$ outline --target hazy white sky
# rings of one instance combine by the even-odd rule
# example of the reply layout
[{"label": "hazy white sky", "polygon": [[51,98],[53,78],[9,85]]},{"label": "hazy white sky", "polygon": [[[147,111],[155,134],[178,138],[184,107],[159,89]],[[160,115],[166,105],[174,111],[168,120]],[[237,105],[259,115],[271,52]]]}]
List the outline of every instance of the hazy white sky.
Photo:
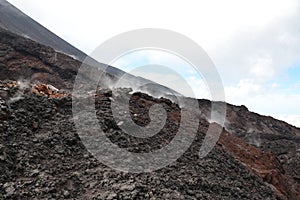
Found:
[{"label": "hazy white sky", "polygon": [[[198,0],[184,1],[168,0],[160,1],[156,0],[148,1],[135,0],[121,1],[112,0],[108,1],[88,0],[83,1],[59,0],[8,0],[14,5],[56,34],[88,54],[92,52],[98,45],[115,35],[138,28],[160,28],[172,30],[185,35],[202,46],[214,62],[217,67],[225,87],[226,101],[235,104],[244,104],[251,110],[262,114],[271,115],[290,122],[300,127],[300,6],[298,0],[252,0],[202,1]],[[203,88],[203,84],[195,77],[189,77],[193,83],[193,89],[200,94],[199,88]],[[124,69],[133,64],[126,60],[115,64]],[[158,58],[158,55],[143,55],[146,60]]]}]

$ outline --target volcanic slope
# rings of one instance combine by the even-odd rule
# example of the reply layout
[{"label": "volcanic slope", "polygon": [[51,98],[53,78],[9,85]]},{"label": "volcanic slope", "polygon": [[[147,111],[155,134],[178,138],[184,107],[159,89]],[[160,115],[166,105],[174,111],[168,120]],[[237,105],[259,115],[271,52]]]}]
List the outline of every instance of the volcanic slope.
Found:
[{"label": "volcanic slope", "polygon": [[[205,159],[199,159],[198,152],[209,123],[211,102],[207,100],[198,100],[201,112],[199,129],[195,140],[187,152],[174,163],[164,168],[151,173],[136,174],[114,171],[98,161],[87,150],[81,141],[73,123],[71,93],[78,70],[82,63],[74,57],[70,57],[54,48],[39,43],[7,27],[0,29],[0,80],[3,80],[0,85],[1,108],[0,113],[0,199],[22,199],[26,198],[49,199],[74,199],[155,198],[174,199],[178,198],[219,199],[299,199],[299,168],[300,130],[284,122],[251,112],[244,106],[227,105],[227,117],[225,127],[216,147]],[[166,146],[174,137],[180,121],[180,107],[165,98],[155,98],[146,94],[123,88],[116,91],[120,97],[131,96],[131,116],[137,124],[142,125],[149,123],[148,106],[159,103],[167,109],[168,117],[166,125],[157,135],[147,139],[138,139],[124,133],[118,126],[112,115],[110,107],[112,99],[110,84],[119,78],[112,73],[106,73],[104,79],[100,81],[100,89],[96,97],[96,106],[99,123],[109,139],[120,147],[133,152],[149,152]],[[127,86],[144,81],[132,76]],[[155,87],[161,95],[168,89],[161,86]],[[199,115],[191,110],[190,115]]]},{"label": "volcanic slope", "polygon": [[[218,144],[206,158],[199,159],[198,152],[209,123],[201,118],[197,135],[195,140],[187,151],[175,162],[162,169],[149,173],[136,174],[116,171],[97,161],[87,150],[81,141],[76,131],[73,121],[71,97],[64,92],[58,98],[50,96],[44,92],[36,92],[37,85],[31,86],[24,90],[21,98],[15,101],[10,101],[19,91],[19,85],[14,82],[2,82],[1,87],[1,127],[0,148],[1,176],[0,190],[2,199],[23,198],[87,199],[140,198],[159,198],[172,199],[176,198],[223,199],[297,199],[297,185],[292,178],[286,175],[277,159],[270,153],[266,153],[248,144],[224,130]],[[99,123],[109,139],[120,147],[132,152],[149,152],[167,145],[173,138],[180,122],[180,108],[169,100],[163,98],[157,99],[142,93],[135,93],[131,95],[131,89],[118,89],[116,92],[120,98],[125,95],[131,96],[130,110],[134,121],[142,126],[149,122],[148,112],[151,105],[160,104],[166,109],[168,116],[165,127],[156,135],[150,138],[143,139],[130,136],[120,130],[111,113],[110,106],[112,99],[110,90],[102,89],[97,92],[96,99],[96,106]]]}]

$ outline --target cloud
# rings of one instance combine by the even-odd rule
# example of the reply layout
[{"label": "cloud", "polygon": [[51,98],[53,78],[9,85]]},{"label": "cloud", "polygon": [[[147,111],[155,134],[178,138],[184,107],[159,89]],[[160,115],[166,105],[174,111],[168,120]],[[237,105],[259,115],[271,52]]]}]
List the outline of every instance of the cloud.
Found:
[{"label": "cloud", "polygon": [[243,79],[239,81],[239,83],[235,86],[229,86],[225,87],[226,101],[238,103],[236,102],[242,102],[247,98],[251,98],[251,96],[257,95],[261,94],[263,90],[263,86],[257,83],[255,83],[255,80],[251,79]]},{"label": "cloud", "polygon": [[282,1],[270,0],[261,1],[257,0],[242,1],[238,0],[229,0],[225,1],[219,0],[206,1],[194,0],[188,2],[168,0],[154,0],[150,2],[142,2],[138,0],[119,1],[115,0],[107,1],[99,1],[89,0],[81,1],[41,0],[8,0],[13,4],[45,26],[76,46],[89,54],[94,49],[102,42],[113,36],[132,29],[153,27],[173,30],[184,34],[194,40],[206,49],[210,49],[213,45],[219,45],[222,40],[226,39],[242,26],[250,26],[263,27],[276,17],[280,17],[290,11],[294,6],[295,1],[291,0]]},{"label": "cloud", "polygon": [[273,117],[280,120],[288,122],[288,123],[293,125],[299,128],[300,128],[300,115],[292,115],[286,114],[283,114],[279,115],[274,115]]},{"label": "cloud", "polygon": [[295,89],[293,84],[290,88],[286,87],[283,89],[278,89],[279,85],[275,82],[276,83],[262,83],[253,79],[243,79],[235,86],[225,86],[226,100],[227,102],[239,105],[246,105],[249,109],[249,110],[263,115],[272,116],[278,119],[283,120],[293,125],[300,127],[300,108],[299,104],[300,100],[300,94],[299,87]]},{"label": "cloud", "polygon": [[[236,87],[226,88],[226,100],[230,103],[234,102],[238,105],[246,105],[250,111],[256,112],[263,115],[274,116],[274,117],[278,116],[282,119],[294,125],[299,125],[298,122],[300,110],[299,104],[300,100],[300,94],[296,94],[280,93],[272,88],[272,86],[268,87],[263,87],[255,85],[251,85],[251,81],[245,84],[241,84],[241,87]],[[281,116],[290,116],[285,119]]]},{"label": "cloud", "polygon": [[269,80],[273,78],[275,74],[275,71],[273,67],[274,66],[273,59],[268,55],[264,56],[266,57],[260,57],[252,59],[252,60],[249,64],[249,66],[253,66],[250,69],[250,73],[254,75],[255,78],[261,81],[265,80]]},{"label": "cloud", "polygon": [[272,21],[261,27],[250,26],[242,27],[226,40],[220,42],[218,46],[210,50],[209,52],[220,72],[225,83],[237,84],[242,79],[254,79],[262,82],[266,82],[270,80],[275,79],[283,73],[294,64],[300,62],[300,26],[299,22],[300,16],[300,8],[298,3],[294,8],[285,13],[283,16],[275,18]]}]

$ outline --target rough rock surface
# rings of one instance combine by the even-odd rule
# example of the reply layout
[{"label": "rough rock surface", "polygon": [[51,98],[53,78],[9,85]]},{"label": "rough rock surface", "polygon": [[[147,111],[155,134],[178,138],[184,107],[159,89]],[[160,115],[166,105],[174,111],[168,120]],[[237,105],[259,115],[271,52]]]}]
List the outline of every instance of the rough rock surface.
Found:
[{"label": "rough rock surface", "polygon": [[[274,192],[259,178],[251,173],[231,156],[222,149],[216,149],[204,160],[200,161],[197,157],[197,149],[200,143],[200,134],[189,150],[174,164],[152,173],[134,174],[115,171],[98,162],[83,146],[72,121],[71,98],[67,97],[60,99],[53,99],[29,93],[19,100],[10,104],[10,118],[1,122],[4,132],[1,133],[1,182],[0,189],[2,198],[55,198],[101,199],[126,198],[178,198],[182,197],[189,198],[224,199],[260,199],[275,198]],[[123,144],[127,141],[107,111],[104,120],[110,137],[114,137],[113,141],[121,146],[126,146],[128,150],[142,141],[132,140]],[[146,145],[139,145],[140,150],[159,144],[163,144],[159,137],[155,137],[150,141],[145,141]],[[102,105],[104,109],[110,104],[109,97],[99,96],[96,104]],[[165,134],[166,140],[171,139]]]},{"label": "rough rock surface", "polygon": [[[72,107],[71,97],[51,98],[31,92],[25,92],[21,98],[13,102],[9,101],[18,91],[13,88],[4,86],[0,89],[5,91],[1,103],[2,107],[8,107],[9,111],[6,115],[6,119],[1,121],[0,148],[0,169],[1,173],[0,180],[0,198],[7,199],[24,199],[28,198],[45,199],[112,199],[144,199],[152,198],[175,199],[183,198],[192,199],[296,199],[295,192],[284,189],[291,187],[288,182],[280,183],[284,191],[278,191],[278,186],[260,173],[255,173],[249,167],[249,163],[239,153],[247,147],[252,149],[246,158],[250,158],[259,155],[271,164],[261,167],[260,158],[256,158],[257,162],[256,169],[264,168],[269,175],[268,170],[273,170],[281,176],[285,176],[279,165],[269,166],[275,162],[274,158],[254,147],[231,135],[231,141],[235,138],[239,145],[230,144],[223,138],[216,148],[204,159],[200,160],[198,156],[198,151],[208,124],[203,118],[200,123],[200,128],[195,140],[187,152],[174,163],[162,169],[149,173],[135,174],[115,171],[96,160],[85,148],[76,132],[72,117]],[[141,93],[133,94],[131,110],[139,123],[147,124],[147,110],[150,104],[157,103],[162,104],[169,113],[166,128],[150,140],[137,139],[127,135],[119,129],[109,110],[111,100],[109,91],[103,89],[96,97],[96,105],[99,122],[110,140],[121,147],[134,152],[149,151],[166,145],[174,136],[170,129],[174,128],[180,115],[178,115],[179,107],[166,99],[156,99]],[[129,95],[128,90],[118,90],[121,95]],[[224,134],[230,134],[224,131]]]}]

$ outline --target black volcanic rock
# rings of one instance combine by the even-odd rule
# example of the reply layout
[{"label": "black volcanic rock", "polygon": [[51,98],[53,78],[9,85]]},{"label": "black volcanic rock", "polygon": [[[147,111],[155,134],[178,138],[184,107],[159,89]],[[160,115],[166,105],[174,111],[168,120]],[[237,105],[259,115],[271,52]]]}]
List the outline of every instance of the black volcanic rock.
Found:
[{"label": "black volcanic rock", "polygon": [[[130,199],[134,198],[139,199],[161,198],[166,199],[182,198],[215,199],[276,199],[277,194],[258,176],[254,174],[238,160],[220,147],[215,148],[205,159],[199,160],[198,151],[204,134],[199,130],[197,137],[187,152],[174,163],[166,167],[151,173],[134,174],[116,171],[100,163],[87,151],[77,134],[72,118],[71,98],[52,99],[27,92],[20,100],[10,104],[12,117],[0,123],[7,129],[0,134],[1,154],[4,158],[0,167],[0,171],[5,173],[1,174],[0,195],[3,199],[45,198],[66,199]],[[142,115],[148,110],[139,103],[144,102],[147,106],[150,102],[164,104],[171,114],[165,130],[149,140],[134,139],[127,136],[118,128],[109,111],[110,99],[109,95],[100,91],[96,101],[96,106],[99,111],[99,122],[107,125],[107,136],[116,144],[131,151],[136,151],[136,147],[140,148],[139,152],[164,146],[173,136],[169,129],[174,126],[173,117],[174,113],[178,112],[178,107],[167,100],[161,99],[156,99],[138,92],[133,100],[135,107],[131,107],[133,113]],[[121,95],[129,95],[125,90],[118,90]],[[201,126],[206,127],[208,122],[202,121]],[[38,127],[33,127],[33,122],[38,123]],[[143,120],[148,120],[146,115]],[[109,123],[105,123],[108,119]]]}]

